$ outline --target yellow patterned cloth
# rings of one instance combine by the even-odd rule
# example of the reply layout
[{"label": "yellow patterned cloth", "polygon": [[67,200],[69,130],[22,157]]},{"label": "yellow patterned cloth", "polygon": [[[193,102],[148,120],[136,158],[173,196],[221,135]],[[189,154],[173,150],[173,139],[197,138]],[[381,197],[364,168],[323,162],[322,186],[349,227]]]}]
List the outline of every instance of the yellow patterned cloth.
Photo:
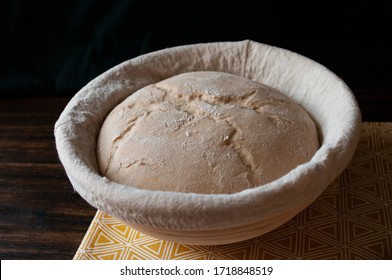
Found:
[{"label": "yellow patterned cloth", "polygon": [[344,172],[322,193],[316,201],[284,225],[262,236],[241,242],[226,245],[208,246],[197,246],[165,241],[154,238],[141,233],[123,224],[112,217],[100,211],[97,212],[81,244],[74,257],[75,260],[84,259],[217,259],[221,260],[228,259],[392,259],[392,123],[363,123],[362,132],[357,150],[351,162]]}]

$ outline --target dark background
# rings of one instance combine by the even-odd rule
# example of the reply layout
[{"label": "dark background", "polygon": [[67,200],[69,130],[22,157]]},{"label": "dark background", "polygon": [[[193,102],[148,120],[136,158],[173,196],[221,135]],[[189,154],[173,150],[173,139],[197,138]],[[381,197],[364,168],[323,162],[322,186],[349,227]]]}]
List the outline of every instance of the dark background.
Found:
[{"label": "dark background", "polygon": [[234,41],[248,39],[292,50],[319,62],[340,76],[353,89],[392,88],[392,53],[390,39],[392,32],[392,6],[390,1],[377,2],[373,1],[341,1],[336,3],[329,1],[253,1],[244,0],[152,1],[139,0],[127,1],[38,1],[17,0],[0,2],[0,34],[1,38],[0,61],[0,97],[68,95],[72,95],[90,80],[116,64],[147,52],[178,45],[206,42],[223,41]]}]

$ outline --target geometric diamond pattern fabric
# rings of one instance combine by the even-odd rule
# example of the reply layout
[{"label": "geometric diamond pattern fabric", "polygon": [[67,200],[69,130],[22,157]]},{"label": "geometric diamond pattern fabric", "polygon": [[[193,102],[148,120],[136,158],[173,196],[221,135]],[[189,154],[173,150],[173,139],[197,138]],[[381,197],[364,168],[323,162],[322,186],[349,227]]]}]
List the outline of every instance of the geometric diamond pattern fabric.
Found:
[{"label": "geometric diamond pattern fabric", "polygon": [[112,217],[100,211],[97,212],[78,250],[73,259],[217,259],[221,260],[230,259],[392,259],[392,123],[363,123],[361,137],[355,154],[351,162],[344,172],[308,207],[288,222],[276,229],[262,236],[233,244],[210,246],[196,246],[160,240],[141,233],[123,224]]}]

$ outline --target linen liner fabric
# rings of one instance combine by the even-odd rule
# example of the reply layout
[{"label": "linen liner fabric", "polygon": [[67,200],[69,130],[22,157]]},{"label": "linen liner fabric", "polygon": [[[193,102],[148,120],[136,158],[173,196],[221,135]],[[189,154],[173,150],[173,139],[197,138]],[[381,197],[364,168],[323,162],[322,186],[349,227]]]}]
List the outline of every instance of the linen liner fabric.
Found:
[{"label": "linen liner fabric", "polygon": [[[170,48],[146,54],[124,62],[114,67],[93,80],[78,92],[65,108],[55,125],[56,144],[60,159],[75,190],[91,205],[133,226],[137,229],[153,235],[175,240],[179,236],[204,234],[213,236],[215,231],[224,232],[231,241],[246,239],[270,231],[287,221],[311,203],[346,166],[352,157],[358,141],[361,117],[355,98],[342,80],[323,66],[305,57],[287,50],[247,40],[239,42],[223,42],[189,45]],[[231,73],[272,86],[292,98],[306,110],[316,123],[320,137],[321,147],[309,162],[299,166],[284,176],[268,184],[236,193],[211,195],[143,190],[111,182],[99,175],[95,156],[96,140],[102,122],[113,107],[140,88],[178,74],[191,71],[218,71]]]}]

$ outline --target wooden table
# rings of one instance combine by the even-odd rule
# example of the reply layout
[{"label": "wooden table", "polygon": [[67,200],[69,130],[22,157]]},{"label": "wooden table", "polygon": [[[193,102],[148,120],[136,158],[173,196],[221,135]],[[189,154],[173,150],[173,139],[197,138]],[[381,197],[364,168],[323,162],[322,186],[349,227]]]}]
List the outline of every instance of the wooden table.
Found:
[{"label": "wooden table", "polygon": [[[58,158],[55,146],[53,131],[54,123],[71,97],[33,97],[29,98],[0,99],[0,259],[72,259],[96,211],[83,200],[73,189]],[[354,90],[362,112],[364,121],[392,121],[392,89],[380,88],[360,89]]]},{"label": "wooden table", "polygon": [[0,259],[71,259],[84,235],[96,210],[91,207],[74,191],[65,174],[56,152],[53,131],[54,123],[70,98],[33,98],[0,100]]}]

